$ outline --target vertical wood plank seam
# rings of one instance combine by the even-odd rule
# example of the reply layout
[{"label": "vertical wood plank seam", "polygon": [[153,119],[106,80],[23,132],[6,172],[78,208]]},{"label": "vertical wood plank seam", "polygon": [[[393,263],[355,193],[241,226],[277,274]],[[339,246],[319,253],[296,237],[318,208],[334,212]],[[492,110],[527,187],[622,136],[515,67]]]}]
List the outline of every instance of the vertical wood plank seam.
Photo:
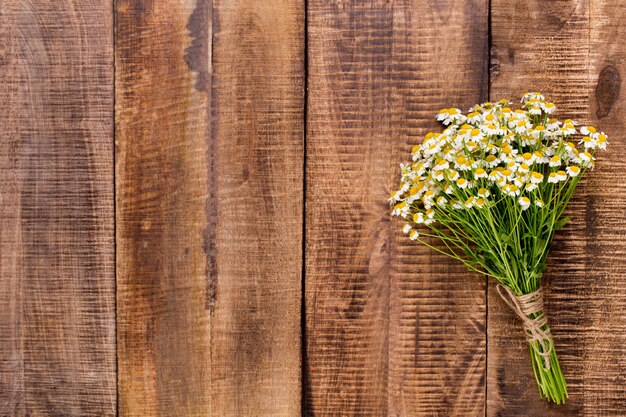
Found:
[{"label": "vertical wood plank seam", "polygon": [[303,0],[304,17],[303,52],[303,135],[303,146],[302,159],[303,163],[302,178],[303,183],[302,191],[303,195],[302,204],[302,222],[301,287],[301,315],[300,319],[301,333],[301,364],[300,368],[301,376],[301,417],[307,416],[308,398],[309,389],[308,382],[307,342],[306,325],[306,249],[307,187],[307,145],[308,123],[308,105],[309,97],[308,93],[309,75],[309,61],[308,57],[309,49],[308,42],[309,38],[308,19],[309,0]]},{"label": "vertical wood plank seam", "polygon": [[[488,321],[489,317],[489,277],[485,274],[485,355],[484,386],[484,416],[487,417],[488,413],[488,386],[489,340],[489,325]],[[487,0],[487,47],[485,59],[487,68],[485,76],[486,78],[486,89],[487,99],[491,101],[491,60],[492,38],[492,0]]]},{"label": "vertical wood plank seam", "polygon": [[111,0],[112,16],[112,52],[113,78],[112,95],[113,110],[112,137],[113,143],[112,150],[113,172],[113,237],[113,267],[114,281],[113,285],[114,289],[114,320],[115,370],[115,415],[119,417],[120,413],[119,402],[119,361],[118,338],[118,298],[117,294],[118,290],[117,281],[118,276],[117,259],[117,194],[116,143],[117,114],[116,97],[117,75],[116,55],[117,51],[116,45],[117,37],[117,0]]}]

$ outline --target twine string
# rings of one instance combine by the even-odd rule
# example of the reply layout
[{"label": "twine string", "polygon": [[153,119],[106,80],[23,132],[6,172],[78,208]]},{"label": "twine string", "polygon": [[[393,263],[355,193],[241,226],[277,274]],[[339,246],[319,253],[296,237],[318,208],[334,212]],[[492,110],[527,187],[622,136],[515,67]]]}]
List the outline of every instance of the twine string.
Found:
[{"label": "twine string", "polygon": [[507,287],[498,283],[497,290],[500,296],[522,321],[524,329],[527,339],[534,351],[544,359],[546,369],[550,370],[550,362],[549,357],[552,350],[553,349],[550,330],[547,324],[547,317],[544,311],[542,287],[531,293],[518,296]]}]

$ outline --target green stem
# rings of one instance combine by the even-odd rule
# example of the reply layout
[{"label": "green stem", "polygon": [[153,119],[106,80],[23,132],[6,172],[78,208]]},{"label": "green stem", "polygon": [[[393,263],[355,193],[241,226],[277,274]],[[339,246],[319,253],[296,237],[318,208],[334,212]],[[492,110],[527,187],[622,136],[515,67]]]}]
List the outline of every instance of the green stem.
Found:
[{"label": "green stem", "polygon": [[[553,402],[557,404],[564,404],[568,398],[567,385],[559,364],[557,354],[551,337],[549,342],[553,345],[549,355],[550,369],[547,368],[543,357],[539,352],[543,352],[541,345],[536,341],[530,342],[530,356],[533,369],[537,383],[540,396],[546,398],[549,402]],[[544,331],[549,328],[546,324]]]}]

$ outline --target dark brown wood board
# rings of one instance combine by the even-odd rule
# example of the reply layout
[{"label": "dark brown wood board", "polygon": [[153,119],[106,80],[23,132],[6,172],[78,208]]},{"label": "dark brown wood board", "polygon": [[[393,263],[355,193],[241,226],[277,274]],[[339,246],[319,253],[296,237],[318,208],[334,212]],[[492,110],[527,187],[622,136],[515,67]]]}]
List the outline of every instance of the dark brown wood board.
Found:
[{"label": "dark brown wood board", "polygon": [[485,280],[401,235],[402,224],[390,220],[387,198],[399,180],[399,163],[409,159],[410,150],[428,130],[441,129],[433,118],[441,107],[456,105],[469,107],[487,96],[487,2],[375,1],[371,2],[312,0],[308,2],[308,92],[307,119],[305,296],[306,304],[305,403],[307,416],[340,416],[483,415],[485,396]]},{"label": "dark brown wood board", "polygon": [[119,405],[120,416],[291,416],[300,414],[300,331],[303,199],[304,29],[304,4],[293,0],[252,1],[202,1],[162,2],[121,0],[117,3],[116,50],[116,125]]},{"label": "dark brown wood board", "polygon": [[116,412],[113,155],[113,25],[111,1],[45,0],[4,0],[0,5],[0,416],[113,416]]},{"label": "dark brown wood board", "polygon": [[626,67],[624,44],[626,37],[626,6],[623,2],[597,1],[522,2],[494,0],[492,4],[492,34],[491,99],[508,98],[517,99],[527,90],[542,91],[560,106],[558,113],[562,118],[570,116],[584,123],[591,123],[609,135],[610,146],[600,157],[596,169],[589,173],[571,203],[571,223],[559,233],[551,253],[546,280],[546,306],[562,368],[569,385],[570,398],[566,406],[552,406],[538,399],[527,347],[522,331],[514,331],[520,324],[491,287],[489,294],[488,337],[488,416],[532,415],[623,416],[626,409],[626,307],[623,301],[626,296],[625,275],[626,186],[621,174],[626,168],[624,129],[626,125],[626,102],[621,89]]}]

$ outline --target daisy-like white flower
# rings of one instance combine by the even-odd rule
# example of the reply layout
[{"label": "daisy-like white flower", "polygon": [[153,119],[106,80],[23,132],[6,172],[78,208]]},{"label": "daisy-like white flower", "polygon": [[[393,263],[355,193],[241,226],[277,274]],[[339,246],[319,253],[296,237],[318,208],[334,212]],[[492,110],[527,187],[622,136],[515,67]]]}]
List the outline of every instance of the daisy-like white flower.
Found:
[{"label": "daisy-like white flower", "polygon": [[571,177],[575,177],[579,175],[580,173],[580,167],[576,166],[569,166],[566,168],[567,174]]},{"label": "daisy-like white flower", "polygon": [[442,109],[437,116],[437,120],[441,121],[444,125],[448,125],[452,123],[462,123],[466,120],[466,116],[462,114],[461,110],[456,108],[452,108],[448,109]]},{"label": "daisy-like white flower", "polygon": [[529,198],[523,196],[518,199],[519,206],[520,205],[522,208],[522,210],[525,210],[529,208],[531,203]]},{"label": "daisy-like white flower", "polygon": [[456,160],[455,165],[456,169],[457,169],[461,171],[467,171],[471,169],[471,166],[467,159],[463,156],[459,156]]},{"label": "daisy-like white flower", "polygon": [[556,172],[551,172],[548,176],[548,183],[553,183],[555,184],[559,182]]},{"label": "daisy-like white flower", "polygon": [[552,118],[550,119],[549,119],[547,124],[546,125],[546,129],[550,130],[548,131],[553,131],[558,130],[561,124],[563,123],[558,120],[553,118]]},{"label": "daisy-like white flower", "polygon": [[413,228],[409,225],[411,224],[405,224],[403,228],[403,230],[402,228],[404,234],[408,234],[412,229]]},{"label": "daisy-like white flower", "polygon": [[560,157],[555,155],[550,159],[549,166],[552,167],[557,167],[561,166],[562,162]]},{"label": "daisy-like white flower", "polygon": [[391,197],[389,199],[390,202],[393,203],[397,202],[398,200],[399,202],[402,197],[403,193],[401,190],[399,190],[391,193]]},{"label": "daisy-like white flower", "polygon": [[468,188],[470,184],[469,183],[465,178],[459,178],[456,182],[457,186],[462,189]]},{"label": "daisy-like white flower", "polygon": [[546,130],[545,126],[541,125],[538,126],[535,126],[530,132],[530,133],[534,140],[535,138],[535,142],[543,137],[549,136],[551,135],[550,131]]},{"label": "daisy-like white flower", "polygon": [[544,178],[543,174],[542,174],[538,172],[532,172],[530,175],[530,182],[533,184],[538,184],[542,182]]},{"label": "daisy-like white flower", "polygon": [[542,208],[540,207],[544,207],[544,202],[540,199],[535,199],[535,201],[534,202],[536,206]]},{"label": "daisy-like white flower", "polygon": [[537,92],[529,92],[525,93],[521,100],[521,103],[525,103],[531,100],[545,100],[545,98],[541,93]]},{"label": "daisy-like white flower", "polygon": [[559,182],[566,181],[567,179],[567,175],[565,171],[560,170],[556,172],[556,177]]},{"label": "daisy-like white flower", "polygon": [[594,149],[597,145],[596,141],[589,136],[584,136],[579,143],[583,145],[585,149]]},{"label": "daisy-like white flower", "polygon": [[412,240],[417,240],[419,236],[419,233],[415,230],[411,230],[411,232],[409,234],[409,238]]},{"label": "daisy-like white flower", "polygon": [[520,120],[516,122],[514,127],[513,128],[515,133],[518,134],[524,134],[528,132],[529,127],[529,123],[525,120]]},{"label": "daisy-like white flower", "polygon": [[482,114],[478,111],[473,111],[467,115],[467,122],[474,125],[480,123],[482,120]]},{"label": "daisy-like white flower", "polygon": [[531,192],[538,188],[539,186],[535,183],[527,183],[524,188],[527,192]]},{"label": "daisy-like white flower", "polygon": [[606,135],[602,132],[597,135],[596,140],[597,148],[599,149],[606,150],[607,143],[607,139]]},{"label": "daisy-like white flower", "polygon": [[593,133],[595,133],[598,131],[592,126],[582,126],[580,129],[581,134],[585,135],[589,135]]},{"label": "daisy-like white flower", "polygon": [[478,196],[483,198],[487,198],[491,195],[489,190],[486,188],[480,188],[477,193]]},{"label": "daisy-like white flower", "polygon": [[478,168],[474,173],[474,178],[476,179],[487,178],[488,175],[487,175],[486,171],[482,168]]},{"label": "daisy-like white flower", "polygon": [[478,148],[478,144],[476,142],[472,141],[467,141],[465,145],[466,145],[467,150],[471,152],[477,149]]},{"label": "daisy-like white flower", "polygon": [[402,201],[395,205],[394,206],[392,212],[393,215],[399,215],[403,217],[407,213],[408,213],[409,208],[406,202]]},{"label": "daisy-like white flower", "polygon": [[529,172],[529,167],[527,164],[523,163],[522,163],[518,165],[517,169],[517,173],[520,174],[525,174]]},{"label": "daisy-like white flower", "polygon": [[500,163],[500,160],[494,155],[487,155],[485,158],[485,162],[487,167],[492,168],[496,166]]},{"label": "daisy-like white flower", "polygon": [[555,112],[556,111],[556,107],[553,103],[542,101],[540,104],[540,106],[545,113],[547,114],[551,114]]},{"label": "daisy-like white flower", "polygon": [[561,133],[565,136],[567,136],[576,134],[576,130],[574,125],[571,121],[569,122],[564,124],[560,129]]},{"label": "daisy-like white flower", "polygon": [[578,155],[580,159],[582,165],[585,166],[590,165],[593,160],[593,156],[588,152],[583,152]]}]

